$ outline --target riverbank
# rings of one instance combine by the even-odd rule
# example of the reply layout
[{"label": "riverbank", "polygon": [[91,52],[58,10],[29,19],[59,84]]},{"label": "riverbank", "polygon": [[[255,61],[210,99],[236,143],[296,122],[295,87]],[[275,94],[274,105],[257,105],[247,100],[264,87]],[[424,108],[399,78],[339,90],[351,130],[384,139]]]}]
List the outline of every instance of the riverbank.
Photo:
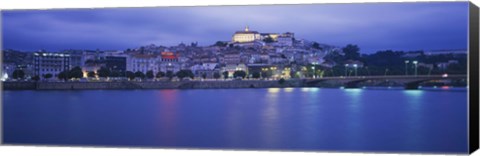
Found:
[{"label": "riverbank", "polygon": [[3,82],[2,85],[4,90],[92,90],[96,89],[107,90],[136,89],[207,89],[230,88],[271,88],[294,87],[301,87],[305,86],[304,82],[299,80],[293,81],[286,81],[282,83],[278,81],[254,80],[233,80],[231,81],[145,81],[141,82],[131,81],[109,82]]},{"label": "riverbank", "polygon": [[[409,88],[409,85],[398,83],[394,83],[390,81],[366,81],[351,85],[349,81],[338,80],[322,81],[312,83],[312,81],[307,79],[291,79],[282,81],[276,80],[226,80],[192,81],[166,81],[168,80],[160,81],[114,81],[78,82],[2,82],[2,86],[3,90],[103,90],[148,89],[216,89],[255,88],[275,88],[298,87],[310,87],[333,88],[345,87],[346,88],[359,88],[368,86],[373,87],[404,87],[407,89],[418,89],[417,83],[416,86]],[[466,86],[466,83],[457,83],[430,82],[426,83],[422,83],[421,86]]]}]

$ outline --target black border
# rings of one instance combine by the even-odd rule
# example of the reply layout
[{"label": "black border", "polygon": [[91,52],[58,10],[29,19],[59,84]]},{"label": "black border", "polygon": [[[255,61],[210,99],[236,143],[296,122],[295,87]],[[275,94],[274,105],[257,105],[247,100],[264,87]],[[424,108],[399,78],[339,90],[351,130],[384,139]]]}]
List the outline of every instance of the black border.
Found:
[{"label": "black border", "polygon": [[479,68],[479,8],[474,4],[470,1],[469,8],[469,60],[469,95],[469,153],[471,154],[479,148]]}]

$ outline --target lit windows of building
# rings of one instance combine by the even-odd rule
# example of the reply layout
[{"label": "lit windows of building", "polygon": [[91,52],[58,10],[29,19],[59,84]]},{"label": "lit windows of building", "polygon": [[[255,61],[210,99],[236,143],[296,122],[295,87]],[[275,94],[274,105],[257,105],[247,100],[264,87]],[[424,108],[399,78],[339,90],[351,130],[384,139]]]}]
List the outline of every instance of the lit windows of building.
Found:
[{"label": "lit windows of building", "polygon": [[34,75],[38,75],[39,77],[43,79],[43,75],[50,74],[54,77],[55,77],[61,72],[66,70],[70,70],[70,54],[61,53],[47,52],[35,52],[34,55]]},{"label": "lit windows of building", "polygon": [[232,42],[237,42],[241,43],[248,42],[252,42],[257,40],[261,40],[261,36],[257,31],[253,31],[249,30],[248,26],[247,25],[244,31],[239,31],[235,32],[235,33],[232,38]]}]

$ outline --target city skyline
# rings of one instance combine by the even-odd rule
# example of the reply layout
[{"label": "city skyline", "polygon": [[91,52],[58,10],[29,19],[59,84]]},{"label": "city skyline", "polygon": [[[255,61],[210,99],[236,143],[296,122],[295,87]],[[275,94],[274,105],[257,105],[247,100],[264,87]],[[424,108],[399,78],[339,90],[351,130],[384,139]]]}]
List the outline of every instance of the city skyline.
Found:
[{"label": "city skyline", "polygon": [[133,8],[33,10],[2,11],[3,49],[35,50],[44,49],[51,51],[56,51],[66,49],[89,49],[122,50],[149,44],[172,46],[181,43],[197,42],[202,46],[210,45],[218,41],[230,41],[234,32],[242,29],[247,25],[253,30],[261,32],[272,33],[294,32],[297,39],[304,39],[337,46],[343,46],[350,43],[359,45],[362,53],[371,53],[381,50],[391,49],[398,50],[467,49],[467,29],[468,13],[466,9],[469,3],[463,2],[424,3],[417,3],[333,4],[299,5],[274,5],[238,6],[180,7]]}]

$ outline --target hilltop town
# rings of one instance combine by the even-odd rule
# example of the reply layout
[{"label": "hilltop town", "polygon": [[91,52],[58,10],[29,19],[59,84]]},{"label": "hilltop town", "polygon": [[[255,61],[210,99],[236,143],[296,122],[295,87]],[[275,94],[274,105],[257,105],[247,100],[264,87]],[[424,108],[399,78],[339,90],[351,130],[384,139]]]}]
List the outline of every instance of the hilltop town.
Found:
[{"label": "hilltop town", "polygon": [[[274,80],[296,78],[316,78],[328,76],[388,75],[387,74],[397,75],[413,73],[413,61],[421,74],[440,74],[449,71],[458,72],[466,63],[466,50],[427,53],[420,51],[409,52],[389,51],[380,51],[374,54],[367,55],[359,53],[359,47],[355,45],[348,45],[344,47],[338,47],[297,38],[293,32],[275,33],[263,33],[251,30],[247,26],[244,30],[235,32],[230,41],[219,41],[208,46],[199,46],[197,42],[187,44],[181,43],[175,46],[149,45],[123,50],[76,50],[70,49],[57,52],[53,52],[42,50],[34,52],[24,52],[13,50],[3,50],[3,65],[2,80],[51,81],[84,80],[88,81],[109,80],[120,80],[125,79],[141,81],[151,79],[194,79],[198,80],[227,79],[265,79]],[[391,59],[391,62],[379,62],[378,56],[386,56],[382,59]]]}]

